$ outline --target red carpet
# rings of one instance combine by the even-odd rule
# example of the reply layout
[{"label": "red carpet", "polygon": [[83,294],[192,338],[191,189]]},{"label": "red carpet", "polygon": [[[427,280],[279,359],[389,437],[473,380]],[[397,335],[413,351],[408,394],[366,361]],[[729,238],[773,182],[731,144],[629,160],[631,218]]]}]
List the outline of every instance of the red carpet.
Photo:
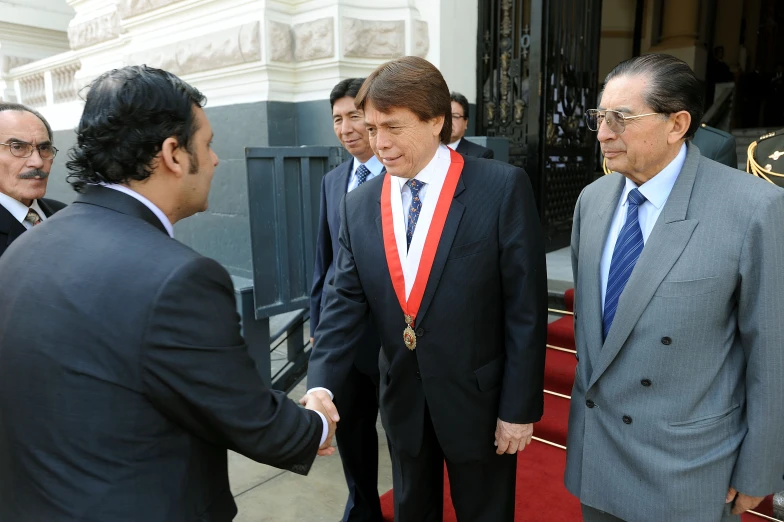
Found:
[{"label": "red carpet", "polygon": [[[572,522],[581,520],[579,501],[563,487],[563,478],[566,456],[565,450],[535,440],[527,449],[518,455],[515,520],[522,522]],[[545,390],[544,417],[535,425],[534,436],[564,446],[566,441],[570,394],[577,362],[574,355],[574,337],[573,316],[566,315],[548,325],[548,346],[545,369]],[[444,522],[457,522],[452,504],[448,479],[445,471]],[[393,490],[381,496],[381,504],[385,522],[393,522]],[[768,496],[755,511],[772,517],[772,497]],[[564,299],[567,310],[573,311],[573,290],[567,290]],[[752,514],[744,514],[741,522],[761,522],[765,520]]]}]

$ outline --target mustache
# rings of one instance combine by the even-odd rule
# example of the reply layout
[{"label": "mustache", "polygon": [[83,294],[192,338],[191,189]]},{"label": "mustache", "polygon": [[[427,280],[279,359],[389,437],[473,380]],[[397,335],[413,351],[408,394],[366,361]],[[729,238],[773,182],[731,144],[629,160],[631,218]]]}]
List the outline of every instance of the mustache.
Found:
[{"label": "mustache", "polygon": [[34,169],[29,171],[19,174],[18,179],[30,179],[39,178],[43,180],[47,179],[50,174],[40,169]]}]

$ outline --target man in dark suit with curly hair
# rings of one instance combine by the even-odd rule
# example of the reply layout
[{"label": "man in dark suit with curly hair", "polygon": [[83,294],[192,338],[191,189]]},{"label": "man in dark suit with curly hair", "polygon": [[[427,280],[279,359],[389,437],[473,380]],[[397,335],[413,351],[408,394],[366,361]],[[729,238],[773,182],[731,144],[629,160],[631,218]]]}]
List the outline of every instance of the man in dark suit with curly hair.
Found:
[{"label": "man in dark suit with curly hair", "polygon": [[211,148],[212,131],[202,107],[203,95],[166,71],[137,66],[106,72],[91,85],[71,155],[69,181],[81,193],[74,203],[46,225],[25,233],[0,260],[0,520],[20,522],[192,522],[229,522],[237,512],[228,481],[227,448],[267,464],[306,475],[317,453],[328,453],[334,422],[317,399],[307,401],[303,410],[282,393],[270,390],[262,381],[241,337],[231,280],[223,267],[173,239],[172,224],[206,208],[211,179],[219,160]]}]

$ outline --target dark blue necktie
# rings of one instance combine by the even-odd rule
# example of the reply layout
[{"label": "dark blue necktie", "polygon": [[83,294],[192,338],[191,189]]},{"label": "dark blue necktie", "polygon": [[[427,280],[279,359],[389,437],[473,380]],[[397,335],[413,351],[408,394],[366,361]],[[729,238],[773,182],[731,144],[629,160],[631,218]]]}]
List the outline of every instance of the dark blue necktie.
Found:
[{"label": "dark blue necktie", "polygon": [[371,174],[368,168],[364,164],[360,164],[355,173],[356,177],[358,181],[357,187],[361,186],[367,179],[370,174]]},{"label": "dark blue necktie", "polygon": [[408,214],[408,221],[406,230],[407,246],[409,248],[413,236],[422,205],[421,199],[419,197],[419,192],[425,183],[415,179],[411,179],[406,182],[410,189],[412,196]]},{"label": "dark blue necktie", "polygon": [[628,209],[625,223],[618,237],[613,253],[607,283],[603,319],[603,340],[608,336],[617,308],[620,296],[629,279],[635,265],[644,247],[643,237],[638,217],[639,206],[645,202],[646,198],[636,188],[629,192],[627,200]]}]

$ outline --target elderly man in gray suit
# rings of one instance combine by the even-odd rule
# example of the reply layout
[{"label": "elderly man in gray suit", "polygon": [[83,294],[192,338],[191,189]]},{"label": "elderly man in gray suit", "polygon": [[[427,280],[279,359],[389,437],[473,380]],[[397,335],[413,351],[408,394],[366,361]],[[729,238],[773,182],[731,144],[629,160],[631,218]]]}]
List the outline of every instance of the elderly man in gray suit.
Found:
[{"label": "elderly man in gray suit", "polygon": [[700,122],[702,98],[699,82],[687,64],[671,56],[655,54],[634,58],[618,65],[606,78],[599,109],[588,111],[587,124],[595,131],[612,173],[585,187],[576,206],[571,247],[575,285],[575,327],[578,361],[571,403],[565,484],[581,501],[585,521],[739,521],[739,513],[755,507],[765,495],[784,488],[784,323],[780,317],[784,288],[784,191],[701,156],[698,148],[689,143]]}]

